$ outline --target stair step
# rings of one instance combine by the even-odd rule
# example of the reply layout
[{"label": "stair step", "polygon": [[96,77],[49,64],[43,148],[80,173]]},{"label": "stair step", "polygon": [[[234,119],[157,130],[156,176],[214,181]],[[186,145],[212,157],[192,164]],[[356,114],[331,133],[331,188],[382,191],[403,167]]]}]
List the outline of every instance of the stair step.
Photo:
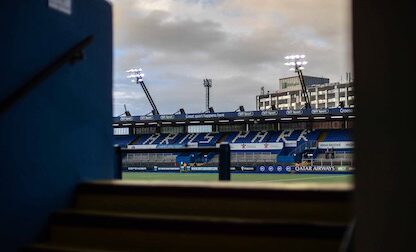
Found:
[{"label": "stair step", "polygon": [[320,222],[288,221],[228,218],[210,218],[194,216],[189,216],[126,214],[107,212],[72,210],[64,210],[52,215],[50,221],[50,239],[53,244],[89,248],[113,250],[172,251],[172,247],[176,251],[211,251],[215,250],[242,251],[254,251],[262,247],[262,251],[276,250],[287,251],[304,251],[318,249],[322,251],[335,251],[339,247],[341,239],[346,229],[346,225]]},{"label": "stair step", "polygon": [[34,244],[30,246],[21,249],[22,252],[111,252],[108,250],[104,250],[90,249],[81,247],[75,248],[76,247],[60,246],[55,244],[45,243],[37,243],[39,244]]},{"label": "stair step", "polygon": [[351,218],[351,209],[352,187],[347,185],[312,185],[274,184],[224,183],[216,182],[198,183],[152,182],[103,181],[82,184],[78,187],[75,208],[82,210],[100,210],[130,213],[153,214],[166,214],[223,217],[230,217],[254,219],[277,219],[332,222],[347,223]]}]

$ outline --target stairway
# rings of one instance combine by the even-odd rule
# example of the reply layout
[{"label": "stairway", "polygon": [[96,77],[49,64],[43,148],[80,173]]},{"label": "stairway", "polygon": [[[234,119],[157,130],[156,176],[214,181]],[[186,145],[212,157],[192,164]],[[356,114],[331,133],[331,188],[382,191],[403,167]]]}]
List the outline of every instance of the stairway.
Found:
[{"label": "stairway", "polygon": [[46,241],[26,247],[23,251],[260,251],[291,251],[337,251],[351,216],[350,211],[350,200],[353,190],[348,186],[320,185],[275,185],[231,183],[202,183],[101,181],[81,184],[77,189],[74,208],[59,211],[51,215],[49,223],[49,237]]},{"label": "stairway", "polygon": [[323,141],[326,137],[328,133],[327,131],[322,131],[317,141],[318,141],[318,143]]}]

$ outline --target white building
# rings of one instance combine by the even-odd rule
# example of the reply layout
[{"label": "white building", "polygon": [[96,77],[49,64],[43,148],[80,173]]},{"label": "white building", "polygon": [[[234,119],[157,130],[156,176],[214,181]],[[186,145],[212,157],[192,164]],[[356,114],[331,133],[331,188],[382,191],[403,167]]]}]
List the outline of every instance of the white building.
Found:
[{"label": "white building", "polygon": [[[330,83],[310,85],[307,88],[309,95],[312,108],[331,108],[338,107],[342,102],[344,107],[354,107],[354,102],[353,81],[348,83]],[[291,86],[273,93],[264,94],[256,96],[256,108],[259,110],[263,110],[272,109],[273,105],[277,109],[299,109],[303,108],[305,104],[300,85]]]}]

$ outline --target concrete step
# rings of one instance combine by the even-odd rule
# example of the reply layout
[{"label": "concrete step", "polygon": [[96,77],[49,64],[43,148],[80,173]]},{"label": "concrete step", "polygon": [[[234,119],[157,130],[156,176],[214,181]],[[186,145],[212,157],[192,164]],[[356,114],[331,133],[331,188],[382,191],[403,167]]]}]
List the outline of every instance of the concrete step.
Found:
[{"label": "concrete step", "polygon": [[302,221],[317,221],[341,223],[348,223],[351,218],[351,208],[352,188],[348,185],[298,184],[274,184],[211,182],[204,183],[200,182],[189,183],[179,182],[150,182],[102,181],[81,184],[77,190],[75,208],[81,210],[95,210],[125,213],[156,214],[165,215],[186,215],[216,217],[225,217],[251,219],[280,219]]},{"label": "concrete step", "polygon": [[38,243],[30,246],[25,247],[20,250],[20,251],[25,252],[111,252],[108,250],[104,250],[90,249],[83,247],[77,247],[62,246],[50,243]]},{"label": "concrete step", "polygon": [[79,210],[65,210],[53,214],[50,219],[50,243],[62,246],[90,249],[103,249],[117,251],[241,251],[336,251],[339,247],[343,235],[347,225],[321,222],[251,219],[220,217],[207,217],[183,215],[130,214],[115,212],[110,212]]}]

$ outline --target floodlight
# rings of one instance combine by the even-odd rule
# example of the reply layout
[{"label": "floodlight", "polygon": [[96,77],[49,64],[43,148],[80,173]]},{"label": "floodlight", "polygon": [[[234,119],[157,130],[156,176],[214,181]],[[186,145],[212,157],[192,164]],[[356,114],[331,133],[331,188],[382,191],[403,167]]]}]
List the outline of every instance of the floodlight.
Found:
[{"label": "floodlight", "polygon": [[142,70],[142,68],[139,68],[137,71],[141,72]]},{"label": "floodlight", "polygon": [[296,54],[294,55],[290,55],[285,57],[285,59],[289,60],[289,62],[286,62],[285,65],[290,66],[290,71],[293,71],[297,73],[302,87],[302,92],[303,96],[305,99],[305,108],[310,108],[310,101],[309,97],[302,72],[305,68],[304,66],[308,63],[307,61],[303,60],[306,56],[304,54],[298,55],[300,54]]}]

